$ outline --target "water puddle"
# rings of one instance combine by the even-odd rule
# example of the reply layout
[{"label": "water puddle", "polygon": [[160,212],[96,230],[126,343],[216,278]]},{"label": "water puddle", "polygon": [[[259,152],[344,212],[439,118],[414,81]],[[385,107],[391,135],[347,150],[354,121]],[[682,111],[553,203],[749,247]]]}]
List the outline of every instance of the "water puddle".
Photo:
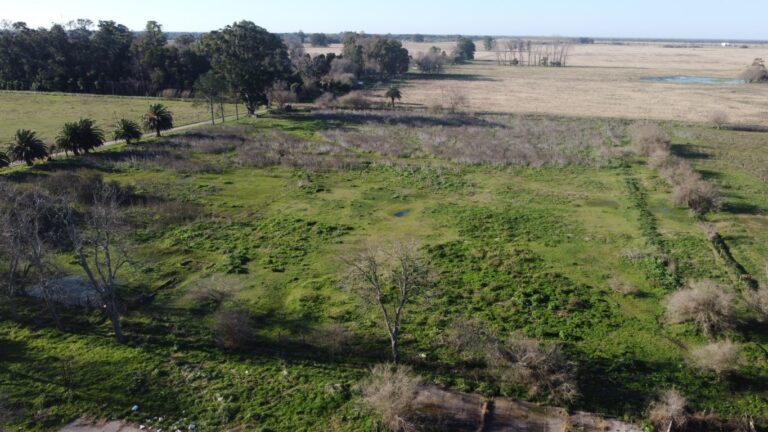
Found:
[{"label": "water puddle", "polygon": [[410,210],[408,209],[404,210],[400,210],[400,211],[394,213],[394,216],[397,218],[402,218],[406,216],[410,213]]},{"label": "water puddle", "polygon": [[674,76],[649,76],[640,78],[641,81],[652,82],[660,82],[682,84],[699,84],[712,85],[731,84],[729,85],[738,84],[743,84],[744,81],[736,79],[729,79],[709,77],[693,76],[678,75]]}]

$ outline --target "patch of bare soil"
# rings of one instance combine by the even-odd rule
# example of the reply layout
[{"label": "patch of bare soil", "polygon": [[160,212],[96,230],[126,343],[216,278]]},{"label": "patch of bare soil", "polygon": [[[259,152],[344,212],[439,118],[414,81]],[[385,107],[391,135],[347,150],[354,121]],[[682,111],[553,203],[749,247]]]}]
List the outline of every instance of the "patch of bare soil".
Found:
[{"label": "patch of bare soil", "polygon": [[488,399],[480,395],[448,391],[430,386],[421,390],[415,399],[414,408],[420,413],[440,423],[446,430],[474,432],[517,432],[521,431],[540,432],[575,430],[587,432],[641,432],[640,426],[583,412],[570,413],[565,409],[544,406],[501,398]]}]

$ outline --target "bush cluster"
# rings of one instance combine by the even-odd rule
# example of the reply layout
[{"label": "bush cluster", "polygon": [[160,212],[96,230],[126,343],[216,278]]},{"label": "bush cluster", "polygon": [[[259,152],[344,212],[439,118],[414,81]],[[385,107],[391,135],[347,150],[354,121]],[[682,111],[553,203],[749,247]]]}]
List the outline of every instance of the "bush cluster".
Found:
[{"label": "bush cluster", "polygon": [[705,179],[685,160],[672,154],[669,137],[658,127],[650,124],[634,124],[631,129],[631,137],[634,148],[637,153],[648,157],[648,164],[659,172],[673,187],[673,200],[675,205],[689,208],[695,215],[702,217],[708,213],[718,211],[722,205],[722,197],[718,188],[713,184]]}]

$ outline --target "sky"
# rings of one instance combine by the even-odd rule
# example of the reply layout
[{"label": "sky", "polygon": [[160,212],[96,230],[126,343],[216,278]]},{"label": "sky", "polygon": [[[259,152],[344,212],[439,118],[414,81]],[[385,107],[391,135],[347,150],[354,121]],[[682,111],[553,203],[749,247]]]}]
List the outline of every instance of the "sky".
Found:
[{"label": "sky", "polygon": [[148,20],[158,21],[166,31],[202,32],[217,29],[240,20],[250,20],[272,32],[284,33],[302,30],[307,33],[318,32],[364,31],[368,33],[498,35],[701,39],[738,39],[761,40],[768,39],[768,0],[552,0],[378,0],[374,2],[343,0],[135,0],[125,1],[103,0],[2,0],[0,7],[0,20],[25,21],[30,27],[49,26],[53,23],[62,23],[78,18],[88,18],[95,22],[99,20],[113,20],[139,31]]}]

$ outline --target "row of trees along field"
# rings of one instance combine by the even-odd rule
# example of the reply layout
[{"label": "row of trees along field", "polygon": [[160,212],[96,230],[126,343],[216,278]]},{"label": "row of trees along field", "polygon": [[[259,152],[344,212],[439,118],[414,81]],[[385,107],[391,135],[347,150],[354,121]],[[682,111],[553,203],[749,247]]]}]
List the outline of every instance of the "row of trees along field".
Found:
[{"label": "row of trees along field", "polygon": [[[36,160],[44,160],[50,158],[55,151],[64,152],[67,156],[70,152],[75,155],[86,154],[98,147],[102,146],[106,142],[105,133],[92,119],[82,118],[78,121],[65,123],[55,139],[55,146],[50,147],[39,137],[35,131],[24,129],[17,130],[6,152],[0,152],[0,168],[6,167],[12,162],[23,162],[28,166],[32,166]],[[155,133],[159,138],[161,131],[173,129],[173,115],[163,104],[152,104],[143,116],[142,121],[144,130]],[[114,140],[122,140],[129,144],[140,140],[143,135],[141,128],[137,122],[129,119],[120,119],[114,124],[113,136]]]},{"label": "row of trees along field", "polygon": [[487,37],[484,40],[484,48],[495,53],[498,65],[517,66],[539,66],[562,67],[566,66],[567,61],[572,44],[571,40],[559,39],[543,42],[536,42],[529,40],[516,39],[504,40],[497,40]]},{"label": "row of trees along field", "polygon": [[112,21],[101,21],[95,26],[91,21],[82,19],[63,25],[55,24],[49,28],[32,29],[22,22],[0,24],[0,89],[97,93],[104,94],[164,96],[168,97],[191,96],[196,90],[213,104],[214,95],[245,103],[249,112],[254,113],[257,106],[268,103],[273,98],[285,99],[288,92],[302,99],[311,99],[327,91],[342,93],[348,91],[361,79],[388,79],[406,72],[410,61],[408,52],[399,41],[386,37],[361,35],[350,33],[345,36],[343,53],[313,56],[306,54],[301,44],[291,44],[290,50],[282,38],[246,20],[200,36],[182,35],[170,41],[157,22],[149,21],[143,32],[136,34],[125,26]]}]

